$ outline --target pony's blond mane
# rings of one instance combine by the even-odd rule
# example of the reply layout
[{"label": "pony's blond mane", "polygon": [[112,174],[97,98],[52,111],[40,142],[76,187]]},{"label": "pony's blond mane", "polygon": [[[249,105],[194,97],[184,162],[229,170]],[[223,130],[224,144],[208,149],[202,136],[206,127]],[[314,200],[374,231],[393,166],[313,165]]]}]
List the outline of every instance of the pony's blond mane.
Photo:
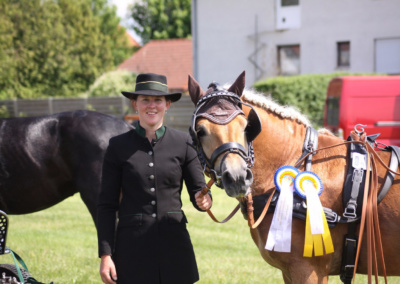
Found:
[{"label": "pony's blond mane", "polygon": [[283,106],[274,101],[271,96],[267,96],[252,89],[245,89],[241,98],[243,101],[251,104],[273,113],[284,119],[290,119],[298,122],[307,126],[311,126],[309,119],[304,115],[299,112],[295,107],[291,106]]}]

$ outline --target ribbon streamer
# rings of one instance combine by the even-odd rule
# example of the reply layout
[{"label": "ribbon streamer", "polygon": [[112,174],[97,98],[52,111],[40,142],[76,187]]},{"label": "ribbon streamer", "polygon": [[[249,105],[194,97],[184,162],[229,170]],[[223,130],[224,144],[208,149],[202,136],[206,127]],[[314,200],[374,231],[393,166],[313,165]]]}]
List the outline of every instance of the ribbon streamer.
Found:
[{"label": "ribbon streamer", "polygon": [[305,196],[307,201],[307,208],[306,225],[304,251],[303,256],[306,257],[312,257],[313,250],[316,257],[324,254],[324,245],[326,254],[334,252],[333,244],[328,225],[323,208],[318,195],[322,194],[322,184],[318,176],[311,172],[304,172],[296,176],[295,183],[295,189],[297,193],[301,192],[301,196]]},{"label": "ribbon streamer", "polygon": [[283,166],[276,171],[274,178],[275,186],[280,192],[279,198],[275,210],[271,224],[266,244],[265,249],[270,250],[274,250],[278,252],[291,252],[291,246],[292,224],[293,204],[294,180],[299,171],[295,168],[291,166]]},{"label": "ribbon streamer", "polygon": [[293,181],[289,176],[284,177],[282,181],[280,194],[272,221],[265,248],[268,250],[274,250],[278,252],[291,252],[292,219],[293,203]]}]

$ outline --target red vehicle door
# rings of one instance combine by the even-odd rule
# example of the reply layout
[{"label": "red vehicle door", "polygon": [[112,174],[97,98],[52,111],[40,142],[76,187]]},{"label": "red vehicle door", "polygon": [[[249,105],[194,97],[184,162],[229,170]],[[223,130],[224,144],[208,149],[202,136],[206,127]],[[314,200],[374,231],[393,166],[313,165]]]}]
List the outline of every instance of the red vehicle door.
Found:
[{"label": "red vehicle door", "polygon": [[328,87],[325,107],[324,122],[324,127],[330,130],[337,135],[346,139],[356,124],[363,124],[367,135],[381,133],[376,141],[388,145],[395,145],[400,146],[400,76],[345,76],[332,79]]}]

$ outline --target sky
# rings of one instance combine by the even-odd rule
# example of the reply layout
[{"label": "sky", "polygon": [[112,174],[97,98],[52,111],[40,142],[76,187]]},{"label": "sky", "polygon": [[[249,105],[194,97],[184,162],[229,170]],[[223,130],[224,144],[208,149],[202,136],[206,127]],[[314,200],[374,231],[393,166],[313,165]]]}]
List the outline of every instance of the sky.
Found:
[{"label": "sky", "polygon": [[134,31],[131,29],[129,29],[130,21],[126,21],[125,19],[127,11],[128,5],[132,4],[136,1],[134,0],[108,0],[109,3],[114,4],[117,8],[117,14],[121,19],[121,20],[120,24],[126,28],[131,36],[133,36],[136,41],[141,42],[140,37],[136,35]]}]

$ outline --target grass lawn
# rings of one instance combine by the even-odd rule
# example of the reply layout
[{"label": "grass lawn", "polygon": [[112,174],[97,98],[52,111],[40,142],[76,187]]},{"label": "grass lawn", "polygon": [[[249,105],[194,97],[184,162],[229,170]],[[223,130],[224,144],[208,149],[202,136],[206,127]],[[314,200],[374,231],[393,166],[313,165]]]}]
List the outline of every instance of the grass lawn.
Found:
[{"label": "grass lawn", "polygon": [[[94,224],[85,206],[78,194],[57,205],[44,211],[26,215],[10,215],[7,245],[22,257],[33,277],[42,282],[48,282],[53,281],[57,284],[83,283],[81,284],[102,283],[98,274],[100,260],[97,256],[97,242]],[[215,224],[206,213],[202,213],[193,209],[185,190],[183,196],[184,209],[189,221],[188,228],[193,242],[200,273],[200,284],[232,283],[283,283],[280,271],[264,262],[252,240],[247,225],[240,212],[226,224]],[[217,218],[222,219],[236,206],[237,201],[227,197],[225,193],[217,187],[213,187],[214,206],[213,211]],[[11,255],[3,255],[0,263],[13,263]],[[356,283],[366,283],[368,279],[364,276],[357,276]],[[341,283],[338,276],[330,277],[330,283]],[[390,278],[389,283],[400,283],[397,278]]]}]

